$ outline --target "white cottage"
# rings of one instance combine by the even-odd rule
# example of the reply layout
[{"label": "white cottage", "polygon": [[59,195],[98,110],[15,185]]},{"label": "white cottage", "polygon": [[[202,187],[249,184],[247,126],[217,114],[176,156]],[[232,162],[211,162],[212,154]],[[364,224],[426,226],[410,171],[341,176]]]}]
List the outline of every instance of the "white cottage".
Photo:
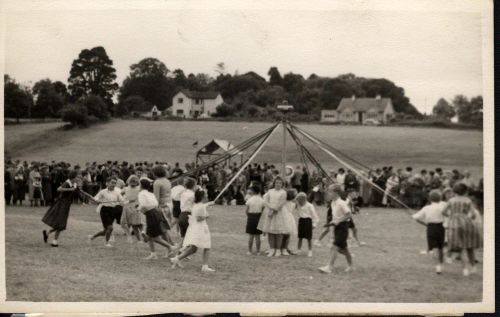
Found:
[{"label": "white cottage", "polygon": [[200,92],[202,91],[191,91],[187,89],[183,89],[176,94],[173,98],[171,112],[175,116],[185,118],[209,118],[216,112],[216,108],[224,102],[220,93],[212,91]]},{"label": "white cottage", "polygon": [[369,119],[378,121],[385,124],[396,115],[390,98],[381,98],[379,95],[375,98],[357,98],[354,96],[351,98],[343,98],[336,110],[322,110],[321,117],[321,122],[347,122],[363,124]]}]

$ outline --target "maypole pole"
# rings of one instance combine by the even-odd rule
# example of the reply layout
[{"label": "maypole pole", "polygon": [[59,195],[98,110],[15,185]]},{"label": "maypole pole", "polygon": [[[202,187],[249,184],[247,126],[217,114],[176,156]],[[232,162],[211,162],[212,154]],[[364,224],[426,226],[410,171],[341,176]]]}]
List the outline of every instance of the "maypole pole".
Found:
[{"label": "maypole pole", "polygon": [[277,106],[277,109],[282,112],[282,118],[281,122],[283,130],[282,152],[282,162],[281,175],[284,180],[286,180],[286,143],[287,129],[288,113],[293,110],[293,106],[292,105],[288,105],[288,103],[285,99],[282,104]]}]

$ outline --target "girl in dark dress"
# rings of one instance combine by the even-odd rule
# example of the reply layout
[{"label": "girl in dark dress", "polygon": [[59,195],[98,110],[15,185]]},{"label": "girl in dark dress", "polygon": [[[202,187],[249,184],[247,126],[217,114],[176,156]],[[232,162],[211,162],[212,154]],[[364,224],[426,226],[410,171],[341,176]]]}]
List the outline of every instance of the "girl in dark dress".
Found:
[{"label": "girl in dark dress", "polygon": [[23,169],[19,169],[16,173],[14,177],[14,188],[13,201],[13,205],[16,205],[17,201],[19,201],[19,205],[23,205],[22,204],[25,199],[26,193],[26,179],[22,170]]},{"label": "girl in dark dress", "polygon": [[68,176],[68,178],[57,190],[60,194],[54,205],[49,208],[42,219],[43,222],[52,228],[50,231],[43,230],[43,239],[46,244],[51,233],[54,233],[54,238],[50,245],[53,247],[58,247],[58,239],[60,232],[66,229],[67,222],[71,205],[73,202],[75,197],[79,192],[76,181],[78,175],[76,171],[71,171]]},{"label": "girl in dark dress", "polygon": [[52,190],[52,186],[51,181],[52,183],[51,175],[47,166],[45,166],[42,170],[42,183],[43,203],[44,206],[48,206],[52,204],[53,200]]}]

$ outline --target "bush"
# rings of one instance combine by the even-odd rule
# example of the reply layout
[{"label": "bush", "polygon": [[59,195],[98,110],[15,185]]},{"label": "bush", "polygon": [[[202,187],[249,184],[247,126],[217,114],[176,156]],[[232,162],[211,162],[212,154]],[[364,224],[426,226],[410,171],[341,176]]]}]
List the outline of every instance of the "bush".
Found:
[{"label": "bush", "polygon": [[216,117],[227,117],[232,116],[236,113],[235,108],[231,105],[229,105],[224,103],[216,107],[216,113],[213,115]]},{"label": "bush", "polygon": [[101,98],[101,97],[93,95],[89,95],[81,101],[81,104],[87,109],[88,113],[88,115],[92,115],[102,121],[108,121],[110,117],[110,116],[107,105],[106,104]]},{"label": "bush", "polygon": [[61,111],[61,116],[63,121],[70,123],[71,126],[76,127],[76,126],[83,127],[87,127],[89,123],[88,112],[86,107],[81,104],[70,104],[63,107]]},{"label": "bush", "polygon": [[250,105],[247,110],[248,114],[252,117],[256,116],[259,112],[259,109],[254,105]]}]

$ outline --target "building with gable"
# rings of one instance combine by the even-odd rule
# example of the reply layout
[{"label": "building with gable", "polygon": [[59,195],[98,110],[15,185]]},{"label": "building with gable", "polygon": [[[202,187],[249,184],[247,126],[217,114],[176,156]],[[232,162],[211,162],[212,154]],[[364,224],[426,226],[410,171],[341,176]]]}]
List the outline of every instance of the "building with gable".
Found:
[{"label": "building with gable", "polygon": [[321,122],[340,122],[364,124],[368,121],[369,123],[377,122],[385,124],[396,115],[390,98],[382,98],[378,95],[374,98],[357,98],[353,96],[350,98],[343,98],[336,110],[322,110],[321,115]]},{"label": "building with gable", "polygon": [[174,116],[184,118],[209,118],[216,112],[216,108],[224,102],[220,93],[212,91],[194,91],[186,89],[181,89],[178,93],[174,95],[172,102],[171,113]]}]

